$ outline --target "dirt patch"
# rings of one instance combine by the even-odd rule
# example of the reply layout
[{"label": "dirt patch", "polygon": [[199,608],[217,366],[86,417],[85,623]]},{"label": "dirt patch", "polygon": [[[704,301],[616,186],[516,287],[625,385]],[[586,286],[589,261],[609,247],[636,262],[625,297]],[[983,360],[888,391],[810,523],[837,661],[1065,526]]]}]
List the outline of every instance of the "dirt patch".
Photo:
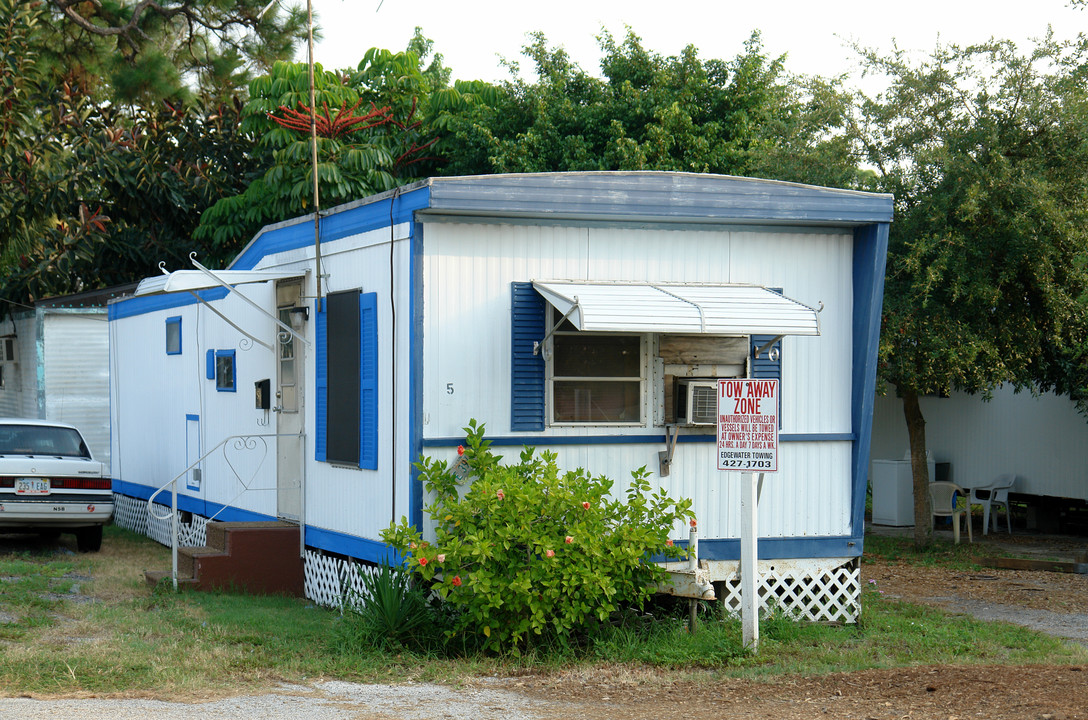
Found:
[{"label": "dirt patch", "polygon": [[[565,701],[567,717],[618,720],[652,717],[664,720],[738,718],[774,718],[778,720],[808,720],[819,717],[889,720],[903,718],[953,720],[979,717],[991,720],[1079,720],[1088,717],[1088,669],[1081,666],[1049,667],[953,666],[864,671],[809,678],[789,677],[765,682],[728,679],[676,683],[644,682],[619,682],[602,674],[559,676],[521,683],[520,692],[547,702]],[[553,717],[546,711],[537,717]]]},{"label": "dirt patch", "polygon": [[[866,558],[862,565],[862,584],[888,596],[940,607],[949,611],[967,614],[986,620],[998,620],[1022,625],[1042,632],[1088,644],[1088,574],[986,568],[981,570],[960,571],[906,562]],[[982,542],[993,554],[1008,553],[1020,557],[1068,560],[1081,558],[1088,544],[1083,540],[1026,536],[991,536]]]},{"label": "dirt patch", "polygon": [[[616,719],[651,717],[667,720],[686,718],[770,718],[796,720],[824,717],[880,720],[898,718],[953,720],[984,718],[991,720],[1076,720],[1088,718],[1088,666],[934,666],[853,672],[814,677],[783,677],[763,681],[723,679],[710,672],[692,681],[672,682],[661,671],[597,669],[510,681],[512,688],[542,701],[571,703],[571,716]],[[965,571],[869,558],[862,563],[862,584],[889,596],[990,620],[1002,620],[1088,644],[1088,575],[992,569]],[[993,552],[1060,560],[1081,557],[1086,545],[1083,540],[1016,536],[984,539]]]}]

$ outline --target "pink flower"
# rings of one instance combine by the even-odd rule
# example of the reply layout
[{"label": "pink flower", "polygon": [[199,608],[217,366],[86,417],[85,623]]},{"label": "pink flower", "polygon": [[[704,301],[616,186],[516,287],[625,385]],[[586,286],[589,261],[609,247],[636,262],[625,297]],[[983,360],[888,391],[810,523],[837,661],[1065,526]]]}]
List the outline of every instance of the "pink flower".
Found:
[{"label": "pink flower", "polygon": [[689,521],[690,527],[694,528],[698,525],[696,519],[693,518]]},{"label": "pink flower", "polygon": [[457,452],[458,456],[463,456],[465,452],[464,446],[460,445],[457,448]]},{"label": "pink flower", "polygon": [[501,501],[502,500],[504,500],[505,496],[504,492],[500,489],[496,493],[497,498]]},{"label": "pink flower", "polygon": [[573,542],[573,536],[569,535],[565,537],[565,543],[570,544]]},{"label": "pink flower", "polygon": [[583,508],[588,510],[590,508],[590,504],[588,501],[584,501],[582,504],[582,506]]},{"label": "pink flower", "polygon": [[668,539],[666,542],[666,546],[671,547],[675,546],[674,545],[674,543],[672,539]]},{"label": "pink flower", "polygon": [[461,576],[456,576],[452,579],[451,584],[455,587],[459,587],[462,585],[462,581],[460,577]]},{"label": "pink flower", "polygon": [[445,554],[438,554],[436,558],[437,562],[442,563],[444,562],[446,557]]},{"label": "pink flower", "polygon": [[547,549],[545,553],[546,557],[550,558],[554,557],[555,553],[555,551],[551,549]]},{"label": "pink flower", "polygon": [[424,566],[428,564],[428,561],[426,557],[420,557],[419,560],[419,565]]}]

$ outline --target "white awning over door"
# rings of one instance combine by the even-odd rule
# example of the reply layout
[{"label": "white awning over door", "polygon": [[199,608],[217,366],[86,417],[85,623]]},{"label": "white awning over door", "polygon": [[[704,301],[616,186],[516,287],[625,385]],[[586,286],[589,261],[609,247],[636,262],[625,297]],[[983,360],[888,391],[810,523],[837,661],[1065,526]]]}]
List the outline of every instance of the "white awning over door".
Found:
[{"label": "white awning over door", "polygon": [[136,296],[188,291],[190,292],[218,287],[225,283],[231,286],[242,284],[279,280],[303,276],[299,271],[233,271],[229,270],[217,271],[212,275],[202,270],[180,270],[141,280],[135,293]]},{"label": "white awning over door", "polygon": [[534,288],[579,330],[638,333],[682,333],[738,336],[753,335],[820,335],[817,310],[761,286],[746,285],[548,281],[533,281]]}]

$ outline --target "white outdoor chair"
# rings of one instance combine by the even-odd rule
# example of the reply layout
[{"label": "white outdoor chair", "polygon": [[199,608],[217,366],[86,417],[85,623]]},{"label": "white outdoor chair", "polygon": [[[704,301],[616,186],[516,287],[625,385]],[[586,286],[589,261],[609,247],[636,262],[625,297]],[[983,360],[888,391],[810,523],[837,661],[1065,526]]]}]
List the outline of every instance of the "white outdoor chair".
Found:
[{"label": "white outdoor chair", "polygon": [[933,518],[940,517],[951,517],[953,528],[954,540],[957,545],[960,540],[960,531],[959,522],[961,514],[965,516],[969,542],[973,542],[970,514],[970,505],[965,503],[965,507],[957,507],[958,496],[962,496],[966,501],[967,491],[954,483],[950,482],[931,482],[929,486],[929,491]]},{"label": "white outdoor chair", "polygon": [[[990,523],[991,511],[991,505],[1003,505],[1006,511],[1006,520],[1007,530],[1011,535],[1011,520],[1008,501],[1008,495],[1016,483],[1016,476],[1012,474],[1001,474],[989,486],[981,487],[973,487],[970,491],[969,506],[977,504],[983,506],[984,521],[983,526],[983,534],[987,536]],[[993,513],[993,523],[995,532],[999,529],[997,513]]]}]

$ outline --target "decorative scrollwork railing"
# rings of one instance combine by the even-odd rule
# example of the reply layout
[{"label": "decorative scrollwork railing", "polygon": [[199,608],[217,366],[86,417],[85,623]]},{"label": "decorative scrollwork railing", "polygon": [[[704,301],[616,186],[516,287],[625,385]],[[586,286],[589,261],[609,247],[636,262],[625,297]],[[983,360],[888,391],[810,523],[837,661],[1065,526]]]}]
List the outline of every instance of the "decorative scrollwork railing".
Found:
[{"label": "decorative scrollwork railing", "polygon": [[[279,438],[292,438],[304,443],[305,434],[300,433],[262,434],[252,433],[228,436],[153,493],[147,500],[149,514],[158,520],[171,520],[172,584],[176,591],[178,582],[178,551],[179,543],[177,483],[221,450],[224,464],[233,476],[239,488],[236,494],[207,520],[212,521],[244,494],[250,492],[280,490],[276,483],[269,487],[254,487],[255,483],[270,453],[274,451]],[[163,515],[155,511],[156,498],[169,490],[171,503],[169,512]],[[305,495],[305,447],[300,449],[299,487],[300,499]],[[300,525],[305,521],[300,511]]]}]

